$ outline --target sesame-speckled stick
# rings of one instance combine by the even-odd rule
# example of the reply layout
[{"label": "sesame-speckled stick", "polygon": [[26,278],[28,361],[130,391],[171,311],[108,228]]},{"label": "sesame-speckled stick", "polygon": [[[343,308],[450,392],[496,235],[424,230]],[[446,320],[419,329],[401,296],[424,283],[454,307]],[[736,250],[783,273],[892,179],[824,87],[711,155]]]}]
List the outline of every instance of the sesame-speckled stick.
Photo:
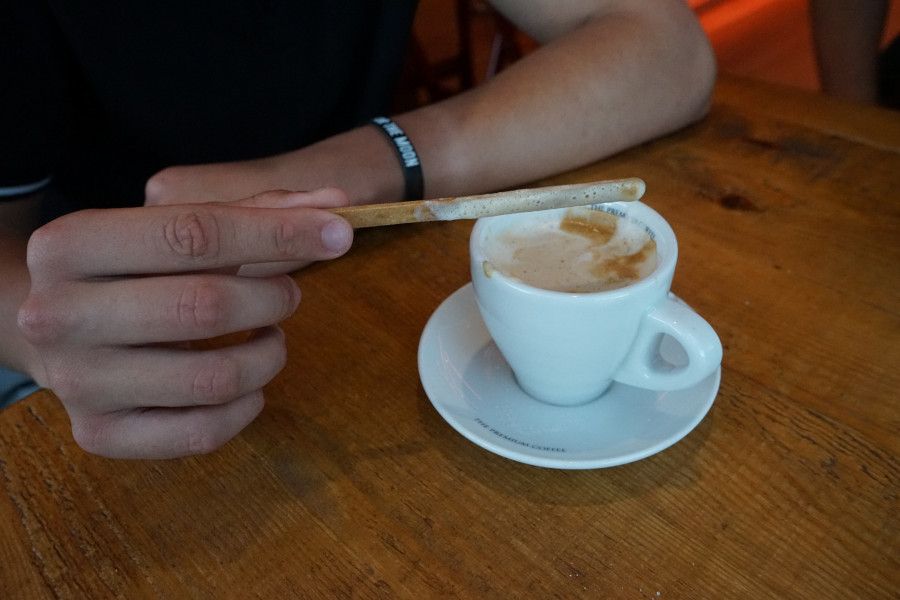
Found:
[{"label": "sesame-speckled stick", "polygon": [[354,228],[432,221],[444,221],[464,219],[473,219],[504,214],[589,205],[613,202],[639,200],[645,192],[645,182],[637,178],[615,180],[529,189],[522,189],[483,195],[335,208],[328,210],[347,219]]}]

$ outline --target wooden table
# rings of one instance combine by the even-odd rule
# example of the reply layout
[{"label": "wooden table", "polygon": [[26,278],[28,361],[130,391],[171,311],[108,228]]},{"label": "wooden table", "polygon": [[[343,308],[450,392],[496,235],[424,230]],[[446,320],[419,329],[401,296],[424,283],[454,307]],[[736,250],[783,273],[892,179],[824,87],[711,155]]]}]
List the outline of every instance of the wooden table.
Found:
[{"label": "wooden table", "polygon": [[900,579],[900,115],[759,84],[722,79],[709,118],[683,132],[547,182],[560,183],[630,176],[642,176],[649,186],[645,200],[668,218],[680,239],[681,258],[673,289],[711,322],[725,346],[721,386],[712,410],[695,430],[673,447],[644,460],[608,469],[569,471],[527,466],[490,453],[460,435],[435,412],[418,378],[417,348],[424,325],[441,301],[468,281],[467,238],[472,222],[403,226],[360,232],[350,256],[297,274],[305,299],[286,327],[290,355],[288,367],[269,387],[267,409],[240,436],[213,455],[162,462],[114,461],[87,455],[72,442],[66,415],[51,393],[40,392],[0,414],[0,598],[370,598],[899,598]]}]

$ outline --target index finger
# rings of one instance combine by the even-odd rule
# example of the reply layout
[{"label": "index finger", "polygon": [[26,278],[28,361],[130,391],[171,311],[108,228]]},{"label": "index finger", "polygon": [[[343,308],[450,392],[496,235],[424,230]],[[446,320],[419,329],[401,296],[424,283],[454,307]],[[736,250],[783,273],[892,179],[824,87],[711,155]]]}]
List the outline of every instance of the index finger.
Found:
[{"label": "index finger", "polygon": [[327,211],[303,207],[281,208],[262,208],[211,203],[81,211],[56,220],[35,232],[29,244],[29,263],[39,260],[44,267],[78,276],[113,276],[180,272],[239,266],[244,264],[304,260],[325,260],[338,257],[348,250],[352,241],[352,229],[346,221]]}]

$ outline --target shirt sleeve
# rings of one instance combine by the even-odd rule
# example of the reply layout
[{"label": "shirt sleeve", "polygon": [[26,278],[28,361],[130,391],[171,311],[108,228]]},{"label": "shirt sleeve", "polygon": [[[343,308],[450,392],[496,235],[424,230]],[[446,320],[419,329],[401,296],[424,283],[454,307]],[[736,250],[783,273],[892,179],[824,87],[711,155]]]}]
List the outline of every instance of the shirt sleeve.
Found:
[{"label": "shirt sleeve", "polygon": [[4,16],[0,20],[0,130],[0,201],[38,190],[49,182],[55,170],[62,144],[66,109],[70,96],[67,89],[64,65],[64,48],[51,17],[42,6],[42,2],[31,0],[12,0],[4,6]]}]

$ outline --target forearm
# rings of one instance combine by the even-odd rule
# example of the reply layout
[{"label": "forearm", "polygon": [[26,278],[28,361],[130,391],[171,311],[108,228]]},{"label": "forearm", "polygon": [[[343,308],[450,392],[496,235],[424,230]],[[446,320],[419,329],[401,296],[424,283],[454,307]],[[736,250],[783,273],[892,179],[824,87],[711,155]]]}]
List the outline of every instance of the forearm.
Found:
[{"label": "forearm", "polygon": [[[715,75],[714,57],[702,30],[684,3],[675,3],[666,12],[626,11],[594,17],[563,37],[546,39],[547,44],[479,87],[449,99],[394,117],[411,138],[422,161],[426,197],[443,197],[482,192],[519,185],[609,156],[619,151],[673,131],[701,117],[707,110]],[[380,160],[380,170],[355,182],[361,187],[347,189],[352,201],[398,201],[402,183],[395,157],[378,132],[370,127],[328,140],[324,145],[345,150],[350,155],[362,148],[369,149],[356,160],[334,162],[338,169]],[[373,190],[388,190],[386,195],[367,196]]]},{"label": "forearm", "polygon": [[677,129],[701,117],[707,109],[715,74],[714,58],[703,33],[690,13],[677,10],[659,15],[625,12],[593,18],[567,35],[549,43],[478,88],[448,100],[398,117],[422,156],[427,196],[449,196],[514,186],[591,162]]},{"label": "forearm", "polygon": [[[703,32],[689,8],[680,0],[586,1],[563,5],[553,2],[494,2],[516,19],[519,26],[546,44],[486,83],[450,99],[393,117],[411,139],[420,157],[424,176],[426,197],[444,197],[483,192],[520,185],[597,160],[676,129],[701,117],[706,112],[715,76],[715,59]],[[147,187],[148,204],[234,200],[269,189],[309,190],[327,186],[341,187],[354,204],[403,200],[403,178],[394,149],[374,126],[364,126],[289,153],[252,161],[166,169],[152,178]]]}]

